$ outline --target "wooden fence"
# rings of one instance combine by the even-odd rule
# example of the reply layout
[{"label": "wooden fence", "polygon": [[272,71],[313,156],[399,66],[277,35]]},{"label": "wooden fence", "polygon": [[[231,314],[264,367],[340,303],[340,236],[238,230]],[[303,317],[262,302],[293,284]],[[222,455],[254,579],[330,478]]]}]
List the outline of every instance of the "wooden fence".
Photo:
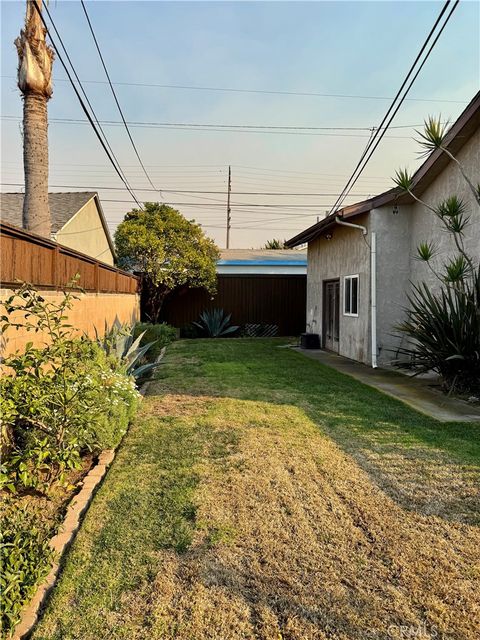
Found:
[{"label": "wooden fence", "polygon": [[138,290],[138,278],[129,273],[47,239],[3,222],[0,225],[0,282],[2,288],[16,289],[25,281],[39,288],[56,290],[65,287],[77,273],[80,277],[78,286],[87,292],[136,294]]},{"label": "wooden fence", "polygon": [[223,274],[218,276],[218,289],[214,300],[204,289],[187,289],[174,292],[166,299],[161,314],[161,320],[180,328],[198,319],[200,313],[206,309],[221,308],[227,313],[232,313],[231,323],[239,325],[251,324],[274,324],[278,326],[278,334],[285,336],[297,335],[305,330],[306,302],[306,275],[229,275]]}]

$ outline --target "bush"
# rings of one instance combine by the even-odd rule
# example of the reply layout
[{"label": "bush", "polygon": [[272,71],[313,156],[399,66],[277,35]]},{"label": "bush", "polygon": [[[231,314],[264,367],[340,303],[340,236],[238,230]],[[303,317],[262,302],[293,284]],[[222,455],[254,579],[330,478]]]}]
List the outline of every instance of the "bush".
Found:
[{"label": "bush", "polygon": [[45,519],[39,509],[27,504],[19,506],[8,500],[4,499],[2,507],[0,533],[0,558],[2,570],[0,578],[0,589],[2,593],[1,604],[1,629],[5,634],[18,623],[22,607],[27,600],[33,595],[37,583],[48,574],[54,554],[49,546],[49,539],[54,535],[56,528],[55,524]]},{"label": "bush", "polygon": [[137,338],[143,331],[144,333],[140,345],[142,346],[150,342],[155,342],[150,353],[150,357],[156,357],[160,353],[161,349],[176,340],[177,336],[177,329],[165,323],[155,324],[142,322],[136,324],[134,328],[134,334]]},{"label": "bush", "polygon": [[85,336],[76,337],[66,318],[75,295],[67,292],[60,303],[48,302],[32,287],[25,285],[4,303],[6,313],[2,316],[3,332],[16,327],[35,332],[41,331],[45,338],[45,343],[37,347],[28,342],[24,351],[7,356],[3,361],[3,374],[0,378],[0,391],[2,463],[0,470],[0,486],[4,503],[1,528],[2,594],[2,628],[7,634],[17,622],[21,608],[32,594],[38,581],[48,572],[53,557],[48,542],[58,528],[60,503],[69,497],[72,487],[69,483],[84,465],[82,455],[116,446],[127,429],[140,398],[134,379],[126,374],[126,365],[114,354],[109,354],[96,342]]},{"label": "bush", "polygon": [[[127,427],[130,408],[135,406],[138,394],[133,380],[125,376],[116,358],[108,357],[96,343],[86,337],[77,338],[68,324],[66,314],[75,296],[68,292],[60,303],[48,302],[36,291],[27,285],[5,303],[6,315],[2,317],[4,331],[21,325],[28,331],[42,331],[47,338],[44,346],[34,347],[32,342],[27,344],[23,353],[18,352],[4,359],[5,374],[0,378],[0,400],[2,411],[2,433],[9,435],[2,463],[7,470],[0,476],[0,483],[12,490],[33,489],[46,492],[54,481],[65,482],[69,472],[81,466],[81,453],[86,450],[92,451],[117,444]],[[10,318],[23,314],[23,321],[14,323]]]}]

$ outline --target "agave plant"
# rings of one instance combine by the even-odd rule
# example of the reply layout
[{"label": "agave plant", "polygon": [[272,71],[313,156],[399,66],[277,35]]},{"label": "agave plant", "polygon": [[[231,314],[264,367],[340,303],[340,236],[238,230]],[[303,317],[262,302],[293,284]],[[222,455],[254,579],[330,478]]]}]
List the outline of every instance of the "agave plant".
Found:
[{"label": "agave plant", "polygon": [[126,374],[133,376],[136,381],[150,371],[159,366],[159,363],[152,363],[140,364],[141,360],[149,350],[157,341],[153,341],[140,346],[143,337],[146,332],[145,330],[135,338],[134,329],[123,326],[117,319],[111,329],[105,331],[103,338],[97,335],[97,341],[108,355],[113,355],[125,368]]},{"label": "agave plant", "polygon": [[204,311],[200,316],[199,321],[192,323],[203,333],[212,338],[222,337],[234,333],[240,328],[234,325],[230,325],[231,314],[225,315],[224,309],[213,309]]},{"label": "agave plant", "polygon": [[409,368],[417,373],[436,371],[443,379],[445,390],[450,391],[471,392],[480,390],[480,269],[476,272],[473,284],[466,282],[461,290],[451,287],[446,287],[433,294],[425,283],[414,286],[413,292],[409,297],[410,308],[406,310],[407,319],[397,328],[411,339],[411,345],[400,350],[400,356],[396,364]]}]

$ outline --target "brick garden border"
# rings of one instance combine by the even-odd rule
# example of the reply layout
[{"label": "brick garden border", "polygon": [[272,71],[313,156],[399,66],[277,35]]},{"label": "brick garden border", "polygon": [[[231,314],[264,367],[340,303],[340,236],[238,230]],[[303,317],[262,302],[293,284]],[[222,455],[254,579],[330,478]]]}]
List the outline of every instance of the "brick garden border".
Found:
[{"label": "brick garden border", "polygon": [[[107,449],[100,453],[97,464],[89,471],[83,480],[80,492],[73,496],[67,508],[66,515],[58,533],[50,540],[50,547],[56,555],[56,559],[46,578],[39,584],[33,597],[23,609],[19,623],[15,627],[11,640],[23,640],[29,637],[40,618],[44,606],[61,573],[61,562],[66,552],[75,538],[84,517],[93,499],[95,493],[105,476],[115,457],[121,442],[116,449]],[[140,393],[144,396],[151,382],[147,380],[140,389]],[[167,347],[163,347],[156,361],[160,362],[164,356]]]}]

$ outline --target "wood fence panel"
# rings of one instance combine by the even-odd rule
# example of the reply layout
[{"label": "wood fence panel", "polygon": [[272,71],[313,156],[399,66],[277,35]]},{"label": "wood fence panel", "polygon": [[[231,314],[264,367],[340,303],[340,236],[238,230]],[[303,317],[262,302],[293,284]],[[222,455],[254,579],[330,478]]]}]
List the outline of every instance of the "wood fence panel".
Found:
[{"label": "wood fence panel", "polygon": [[79,286],[88,292],[137,293],[138,287],[138,277],[101,262],[91,257],[6,223],[0,223],[0,283],[3,288],[17,288],[21,282],[28,282],[39,288],[65,287],[78,272],[80,276]]},{"label": "wood fence panel", "polygon": [[232,324],[243,325],[247,323],[274,324],[278,326],[280,335],[297,335],[305,330],[306,302],[306,275],[218,275],[218,292],[212,301],[207,292],[201,289],[179,290],[170,295],[165,302],[160,319],[177,327],[182,327],[197,319],[203,310],[217,307],[232,315]]},{"label": "wood fence panel", "polygon": [[13,281],[15,277],[14,262],[14,239],[9,237],[2,237],[0,263],[0,280],[3,281],[9,282]]}]

